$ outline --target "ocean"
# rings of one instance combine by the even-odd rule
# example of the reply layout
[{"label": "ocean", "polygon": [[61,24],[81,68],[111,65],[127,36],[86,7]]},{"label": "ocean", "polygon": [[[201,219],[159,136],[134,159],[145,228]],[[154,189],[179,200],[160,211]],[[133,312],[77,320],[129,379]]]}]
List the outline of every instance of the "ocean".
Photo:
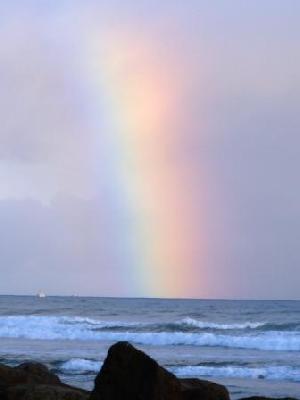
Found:
[{"label": "ocean", "polygon": [[278,397],[287,396],[300,397],[300,301],[241,301],[207,300],[130,299],[73,297],[51,297],[41,298],[30,296],[0,296],[0,362],[9,365],[16,365],[27,360],[35,360],[44,363],[62,378],[64,382],[83,388],[90,389],[111,344],[120,340],[127,340],[153,357],[163,366],[180,377],[199,377],[224,384],[228,387],[232,399],[253,395],[261,395]]}]

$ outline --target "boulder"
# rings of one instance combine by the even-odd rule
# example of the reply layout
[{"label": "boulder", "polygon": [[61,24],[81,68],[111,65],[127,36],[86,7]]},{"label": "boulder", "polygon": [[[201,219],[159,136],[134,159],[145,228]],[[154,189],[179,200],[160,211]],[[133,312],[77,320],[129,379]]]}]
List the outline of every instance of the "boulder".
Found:
[{"label": "boulder", "polygon": [[194,379],[179,379],[162,367],[153,359],[127,342],[118,342],[109,349],[107,357],[100,371],[95,380],[95,387],[90,396],[90,400],[229,400],[229,395],[227,389],[223,386],[211,382]]},{"label": "boulder", "polygon": [[0,400],[87,400],[89,393],[83,390],[71,387],[62,383],[58,377],[45,366],[39,363],[24,363],[16,367],[11,367],[3,365],[0,365]]},{"label": "boulder", "polygon": [[230,400],[229,393],[225,386],[212,382],[204,380],[196,379],[180,379],[183,400]]},{"label": "boulder", "polygon": [[181,400],[181,386],[176,377],[158,365],[158,363],[140,350],[135,349],[132,345],[127,342],[119,342],[110,347],[107,357],[100,371],[95,380],[95,387],[90,396],[90,400],[175,400]]},{"label": "boulder", "polygon": [[18,385],[8,388],[6,400],[87,400],[88,394],[74,388],[62,385],[48,385],[39,384],[35,385]]},{"label": "boulder", "polygon": [[48,368],[42,364],[32,362],[34,363],[24,363],[16,367],[11,367],[4,365],[0,365],[0,382],[5,385],[28,384],[33,383],[56,384],[60,384],[61,382],[59,378],[54,374],[50,372]]}]

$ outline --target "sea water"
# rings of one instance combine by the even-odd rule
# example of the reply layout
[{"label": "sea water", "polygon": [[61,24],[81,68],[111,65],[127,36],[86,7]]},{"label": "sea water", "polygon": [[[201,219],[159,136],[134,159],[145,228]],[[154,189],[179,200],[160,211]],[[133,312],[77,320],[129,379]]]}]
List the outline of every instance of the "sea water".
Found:
[{"label": "sea water", "polygon": [[92,389],[94,379],[102,364],[110,345],[119,340],[126,340],[149,354],[168,370],[181,377],[198,377],[225,384],[229,389],[232,399],[253,395],[300,397],[300,301],[246,301],[200,300],[132,299],[69,297],[50,297],[42,298],[26,296],[0,296],[0,362],[13,366],[25,361],[34,360],[47,364],[64,382],[84,388]]}]

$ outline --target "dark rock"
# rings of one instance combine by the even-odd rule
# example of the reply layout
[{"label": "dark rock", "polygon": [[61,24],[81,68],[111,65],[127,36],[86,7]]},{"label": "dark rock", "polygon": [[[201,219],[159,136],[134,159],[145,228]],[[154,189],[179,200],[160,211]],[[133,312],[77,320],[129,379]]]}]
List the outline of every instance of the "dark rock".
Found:
[{"label": "dark rock", "polygon": [[50,372],[48,368],[42,364],[38,363],[24,363],[14,368],[4,365],[0,365],[0,382],[6,385],[27,384],[33,383],[54,384],[60,384],[61,382],[59,378],[54,374]]},{"label": "dark rock", "polygon": [[30,380],[31,378],[35,383],[52,384],[61,384],[61,382],[58,376],[51,372],[45,365],[38,363],[30,362],[26,362],[28,363],[23,363],[16,367],[17,370],[20,370],[26,373]]},{"label": "dark rock", "polygon": [[89,400],[181,400],[181,387],[180,383],[176,377],[158,365],[158,363],[141,351],[137,350],[133,346],[126,342],[118,342],[109,349],[107,357],[95,381],[95,386]]},{"label": "dark rock", "polygon": [[6,400],[7,396],[6,393],[7,395],[7,387],[3,384],[0,382],[0,400]]},{"label": "dark rock", "polygon": [[127,342],[119,342],[111,347],[108,352],[108,355],[95,381],[95,386],[93,392],[91,393],[90,400],[229,400],[229,395],[227,389],[223,386],[211,382],[194,379],[179,379],[157,364],[157,362],[141,351],[136,349]]},{"label": "dark rock", "polygon": [[182,390],[183,400],[228,400],[230,399],[228,391],[225,386],[212,382],[204,380],[196,379],[180,379]]},{"label": "dark rock", "polygon": [[3,365],[0,365],[0,400],[87,400],[89,393],[83,390],[71,387],[62,383],[58,377],[54,374],[44,365],[37,363],[25,363],[15,367],[11,367]]},{"label": "dark rock", "polygon": [[88,393],[83,393],[83,391],[77,389],[62,385],[48,385],[38,384],[36,385],[19,385],[11,387],[7,390],[7,400],[87,400],[88,396]]}]

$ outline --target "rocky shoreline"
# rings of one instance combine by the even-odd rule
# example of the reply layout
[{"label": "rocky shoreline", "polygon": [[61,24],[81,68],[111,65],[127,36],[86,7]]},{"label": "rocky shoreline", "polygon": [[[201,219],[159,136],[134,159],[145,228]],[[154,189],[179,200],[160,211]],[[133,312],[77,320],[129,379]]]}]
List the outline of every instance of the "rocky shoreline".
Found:
[{"label": "rocky shoreline", "polygon": [[[166,370],[150,357],[127,342],[119,342],[110,347],[107,357],[95,380],[94,389],[90,392],[62,383],[58,376],[53,373],[43,364],[31,362],[22,364],[16,367],[11,367],[0,364],[0,400],[230,400],[229,392],[225,386],[209,381],[197,379],[180,379]],[[240,400],[273,400],[265,397],[248,397]],[[284,400],[297,400],[290,398],[285,398]]]}]

